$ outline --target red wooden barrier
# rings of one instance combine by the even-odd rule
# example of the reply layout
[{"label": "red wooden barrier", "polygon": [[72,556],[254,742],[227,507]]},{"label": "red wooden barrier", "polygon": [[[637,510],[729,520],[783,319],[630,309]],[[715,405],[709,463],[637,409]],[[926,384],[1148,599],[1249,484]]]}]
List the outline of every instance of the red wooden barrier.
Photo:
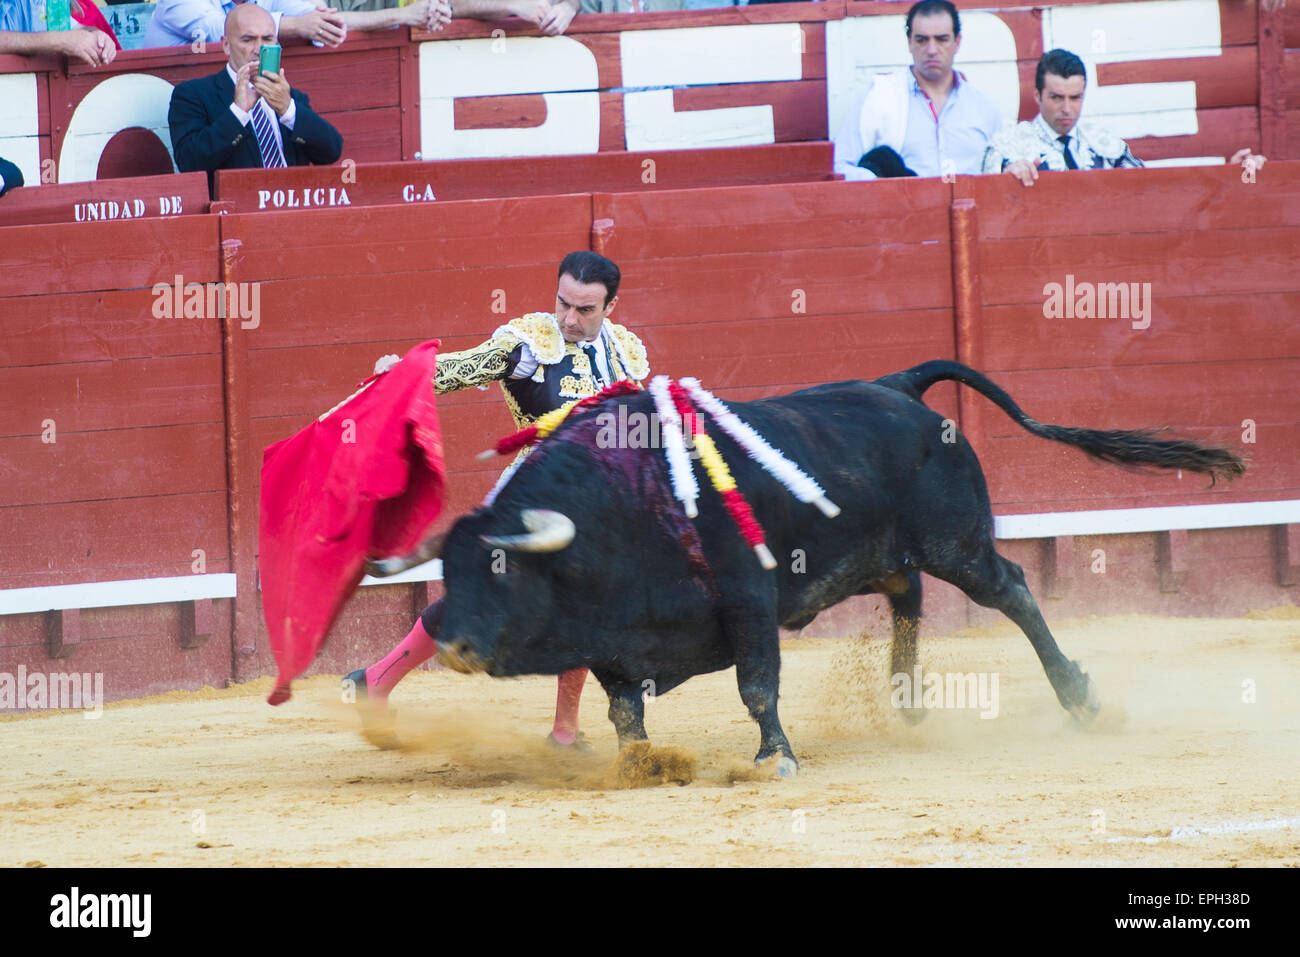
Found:
[{"label": "red wooden barrier", "polygon": [[[65,656],[76,648],[76,670],[103,673],[109,698],[226,681],[229,675],[229,603],[223,599],[162,600],[146,581],[181,577],[173,592],[198,584],[209,597],[230,565],[224,459],[220,344],[217,325],[184,310],[184,284],[216,280],[217,221],[210,216],[0,228],[0,470],[6,476],[1,501],[5,545],[0,554],[0,594],[7,602],[27,593],[8,590],[134,579],[136,585],[114,585],[103,598],[33,598],[34,611],[0,617],[0,670],[13,673],[20,662],[42,672],[53,665],[46,655]],[[174,302],[176,276],[183,276],[181,310]],[[128,592],[137,597],[130,606],[110,607]]]},{"label": "red wooden barrier", "polygon": [[[240,516],[232,532],[240,594],[255,596],[256,519],[262,449],[296,431],[346,396],[385,352],[401,353],[421,339],[440,338],[446,351],[479,344],[501,323],[525,312],[554,309],[555,271],[563,254],[589,245],[590,197],[580,195],[222,216],[221,241],[234,252],[227,259],[226,280],[259,287],[263,320],[254,328],[232,330],[230,350],[238,375],[232,383],[246,398],[231,420],[232,500]],[[446,521],[478,504],[503,465],[477,462],[475,454],[514,427],[498,389],[447,395],[439,404],[450,477]],[[350,638],[331,642],[317,670],[351,670],[359,659],[358,640],[366,639],[366,655],[409,631],[416,586],[399,585],[363,589],[344,610],[340,631]],[[252,677],[272,667],[257,601],[251,598],[242,608],[237,637],[239,677]],[[329,278],[322,279],[322,263],[329,263]]]},{"label": "red wooden barrier", "polygon": [[[1268,436],[1247,448],[1253,462],[1246,478],[1211,490],[1200,479],[1138,476],[1081,461],[1076,453],[1029,437],[1001,413],[985,414],[989,480],[994,500],[1005,511],[1029,512],[1286,498],[1295,484],[1300,447],[1300,418],[1290,385],[1300,372],[1300,335],[1291,319],[1300,303],[1300,285],[1295,268],[1296,223],[1300,221],[1300,163],[1269,164],[1254,182],[1244,182],[1240,169],[1206,168],[1122,171],[1106,177],[1046,173],[1031,190],[1008,177],[961,178],[955,191],[971,197],[979,211],[985,365],[1034,418],[1059,424],[1127,428],[1167,425],[1214,444],[1239,445],[1248,419]],[[1083,315],[1089,291],[1102,293],[1094,316]],[[1051,303],[1050,284],[1060,286],[1061,313]],[[1132,292],[1144,300],[1145,316],[1139,316]],[[1076,478],[1063,484],[1062,469]]]},{"label": "red wooden barrier", "polygon": [[[581,15],[562,41],[545,41],[542,55],[555,64],[556,92],[526,73],[498,82],[512,60],[503,45],[536,33],[520,20],[494,24],[460,19],[438,34],[394,30],[355,35],[336,51],[291,44],[285,51],[287,74],[344,136],[344,158],[360,164],[452,156],[577,151],[561,145],[576,139],[604,153],[646,146],[629,140],[629,105],[650,90],[670,90],[673,117],[722,108],[757,107],[771,115],[771,133],[760,127],[729,143],[769,138],[776,144],[826,140],[833,132],[827,106],[873,69],[871,63],[827,63],[827,39],[842,21],[903,14],[897,3],[825,1],[637,15]],[[1242,146],[1261,148],[1273,159],[1300,155],[1300,105],[1295,92],[1300,72],[1294,10],[1262,12],[1254,0],[1219,0],[1216,23],[1198,19],[1198,35],[1167,49],[1154,37],[1150,46],[1097,66],[1096,86],[1180,82],[1195,84],[1195,122],[1184,135],[1135,137],[1134,153],[1147,160],[1229,155]],[[6,103],[3,118],[28,148],[25,170],[51,162],[60,179],[154,174],[172,169],[166,138],[166,86],[219,70],[224,58],[217,44],[198,51],[185,47],[125,52],[108,68],[91,68],[57,58],[0,57],[0,73],[32,74],[32,84],[14,87],[17,103]],[[996,17],[1004,43],[978,56],[1017,67],[1020,120],[1034,116],[1033,69],[1043,50],[1044,6],[1023,0],[1005,0],[991,9],[981,0],[963,0],[957,5],[970,15]],[[689,42],[694,28],[716,31],[708,41],[719,54],[717,71],[689,77],[697,64],[687,61],[642,84],[624,78],[657,66],[645,36],[666,29],[683,29],[682,42]],[[586,97],[577,112],[561,118],[548,137],[516,150],[479,140],[463,148],[447,141],[473,130],[518,131],[542,126],[555,117],[547,96],[576,95]],[[461,85],[439,72],[438,57],[455,57],[453,43],[475,45],[487,62],[499,52],[503,69],[485,68]],[[769,38],[736,36],[740,31],[768,30],[788,25],[792,56],[769,75],[748,68],[775,59]],[[663,140],[667,148],[710,146],[725,130]],[[1126,2],[1095,3],[1097,23],[1122,24]],[[648,132],[658,142],[666,117],[661,103]],[[447,117],[426,128],[427,112],[446,110]],[[747,59],[742,52],[750,41],[764,50]],[[1048,7],[1071,8],[1076,0],[1059,0]]]},{"label": "red wooden barrier", "polygon": [[[380,355],[438,336],[449,351],[475,344],[509,317],[552,306],[556,264],[565,251],[595,245],[622,265],[625,280],[616,316],[645,338],[654,372],[697,375],[725,398],[745,399],[839,378],[870,378],[932,357],[976,356],[1035,419],[1104,428],[1164,425],[1248,452],[1252,471],[1235,485],[1208,490],[1200,479],[1137,475],[1091,465],[1077,452],[1025,435],[982,399],[960,421],[980,450],[999,515],[1300,499],[1300,402],[1292,385],[1300,371],[1300,282],[1294,269],[1295,224],[1300,218],[1300,163],[1269,163],[1252,184],[1227,168],[1047,174],[1029,191],[1008,176],[867,183],[832,182],[516,198],[0,229],[0,465],[8,478],[0,511],[14,532],[0,562],[1,601],[23,586],[185,575],[200,547],[209,573],[234,572],[240,593],[232,627],[228,601],[166,605],[0,616],[0,667],[76,650],[79,667],[112,671],[109,697],[232,674],[242,680],[270,669],[256,600],[256,504],[261,451],[344,397]],[[1049,615],[1119,607],[1230,612],[1294,596],[1293,517],[1254,526],[1096,535],[1085,530],[1005,543],[1005,552],[1026,565],[1032,587],[1050,574]],[[441,405],[452,491],[447,520],[475,505],[501,467],[473,456],[512,425],[497,389],[446,396]],[[364,588],[348,606],[318,670],[350,669],[404,633],[428,586]],[[1048,286],[1138,282],[1143,309],[1105,319],[1047,314]],[[153,309],[178,274],[182,283],[231,282],[238,308],[168,319]],[[931,583],[926,608],[937,628],[966,622],[969,609],[947,587]],[[865,620],[862,608],[818,621],[816,633],[847,633]],[[930,403],[955,418],[954,388],[932,390]],[[232,637],[233,648],[198,647],[203,628]],[[1095,549],[1106,551],[1110,577],[1090,573]]]},{"label": "red wooden barrier", "polygon": [[261,169],[218,171],[216,178],[216,197],[236,212],[284,211],[339,206],[364,206],[604,191],[644,191],[695,187],[828,180],[836,178],[832,172],[832,146],[829,141],[701,150],[662,151],[651,153],[620,152],[564,156],[446,161],[358,164],[353,167],[296,167],[270,171]]},{"label": "red wooden barrier", "polygon": [[0,227],[49,223],[76,223],[202,214],[208,212],[209,202],[205,173],[197,172],[122,179],[96,180],[78,183],[27,186],[7,193],[0,202]]}]

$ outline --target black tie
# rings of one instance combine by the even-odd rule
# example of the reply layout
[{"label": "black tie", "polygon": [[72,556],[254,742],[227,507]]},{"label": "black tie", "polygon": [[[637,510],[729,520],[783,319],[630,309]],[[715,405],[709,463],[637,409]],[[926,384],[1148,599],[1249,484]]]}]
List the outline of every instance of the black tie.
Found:
[{"label": "black tie", "polygon": [[602,383],[602,379],[597,362],[596,352],[592,343],[582,344],[581,348],[588,357],[590,365],[592,381],[599,388]]},{"label": "black tie", "polygon": [[1072,170],[1076,170],[1079,168],[1069,148],[1069,135],[1063,135],[1057,138],[1062,145],[1064,157],[1067,169]]}]

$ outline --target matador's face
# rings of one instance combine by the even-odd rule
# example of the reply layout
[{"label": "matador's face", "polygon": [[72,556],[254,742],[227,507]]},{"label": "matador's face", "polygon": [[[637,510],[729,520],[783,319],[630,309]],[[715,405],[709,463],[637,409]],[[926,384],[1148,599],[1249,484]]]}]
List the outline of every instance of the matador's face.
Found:
[{"label": "matador's face", "polygon": [[607,289],[601,282],[581,283],[569,274],[560,276],[557,290],[555,314],[559,322],[559,329],[567,342],[580,342],[595,339],[606,317],[610,315],[617,301],[617,295],[606,304]]},{"label": "matador's face", "polygon": [[1077,123],[1083,106],[1086,80],[1084,76],[1076,75],[1067,78],[1046,72],[1044,79],[1044,89],[1034,94],[1044,120],[1058,135],[1068,135]]}]

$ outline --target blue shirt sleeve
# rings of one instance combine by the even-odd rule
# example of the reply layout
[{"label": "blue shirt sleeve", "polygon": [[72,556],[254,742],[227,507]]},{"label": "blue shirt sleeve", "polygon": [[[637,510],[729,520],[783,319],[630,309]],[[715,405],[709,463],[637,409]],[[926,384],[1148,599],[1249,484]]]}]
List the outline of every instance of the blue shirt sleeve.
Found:
[{"label": "blue shirt sleeve", "polygon": [[0,0],[0,30],[12,32],[33,32],[42,31],[46,28],[42,18],[38,26],[37,21],[36,3],[32,0]]}]

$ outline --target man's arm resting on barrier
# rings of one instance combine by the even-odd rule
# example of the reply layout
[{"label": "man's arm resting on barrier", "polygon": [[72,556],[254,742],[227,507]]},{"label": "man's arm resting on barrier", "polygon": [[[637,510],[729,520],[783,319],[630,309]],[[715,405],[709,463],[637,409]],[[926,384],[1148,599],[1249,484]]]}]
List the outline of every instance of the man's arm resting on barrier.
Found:
[{"label": "man's arm resting on barrier", "polygon": [[458,19],[469,18],[484,20],[502,19],[513,16],[526,20],[538,26],[542,33],[553,36],[564,34],[579,9],[581,0],[556,0],[555,4],[547,0],[453,0],[454,17]]},{"label": "man's arm resting on barrier", "polygon": [[340,11],[339,15],[347,29],[365,31],[378,30],[404,26],[419,28],[433,33],[439,30],[452,19],[452,7],[449,0],[418,0],[406,6],[370,11]]},{"label": "man's arm resting on barrier", "polygon": [[36,55],[49,54],[63,54],[93,66],[110,64],[117,54],[116,47],[108,36],[99,30],[79,27],[64,31],[16,32],[0,31],[0,54]]}]

